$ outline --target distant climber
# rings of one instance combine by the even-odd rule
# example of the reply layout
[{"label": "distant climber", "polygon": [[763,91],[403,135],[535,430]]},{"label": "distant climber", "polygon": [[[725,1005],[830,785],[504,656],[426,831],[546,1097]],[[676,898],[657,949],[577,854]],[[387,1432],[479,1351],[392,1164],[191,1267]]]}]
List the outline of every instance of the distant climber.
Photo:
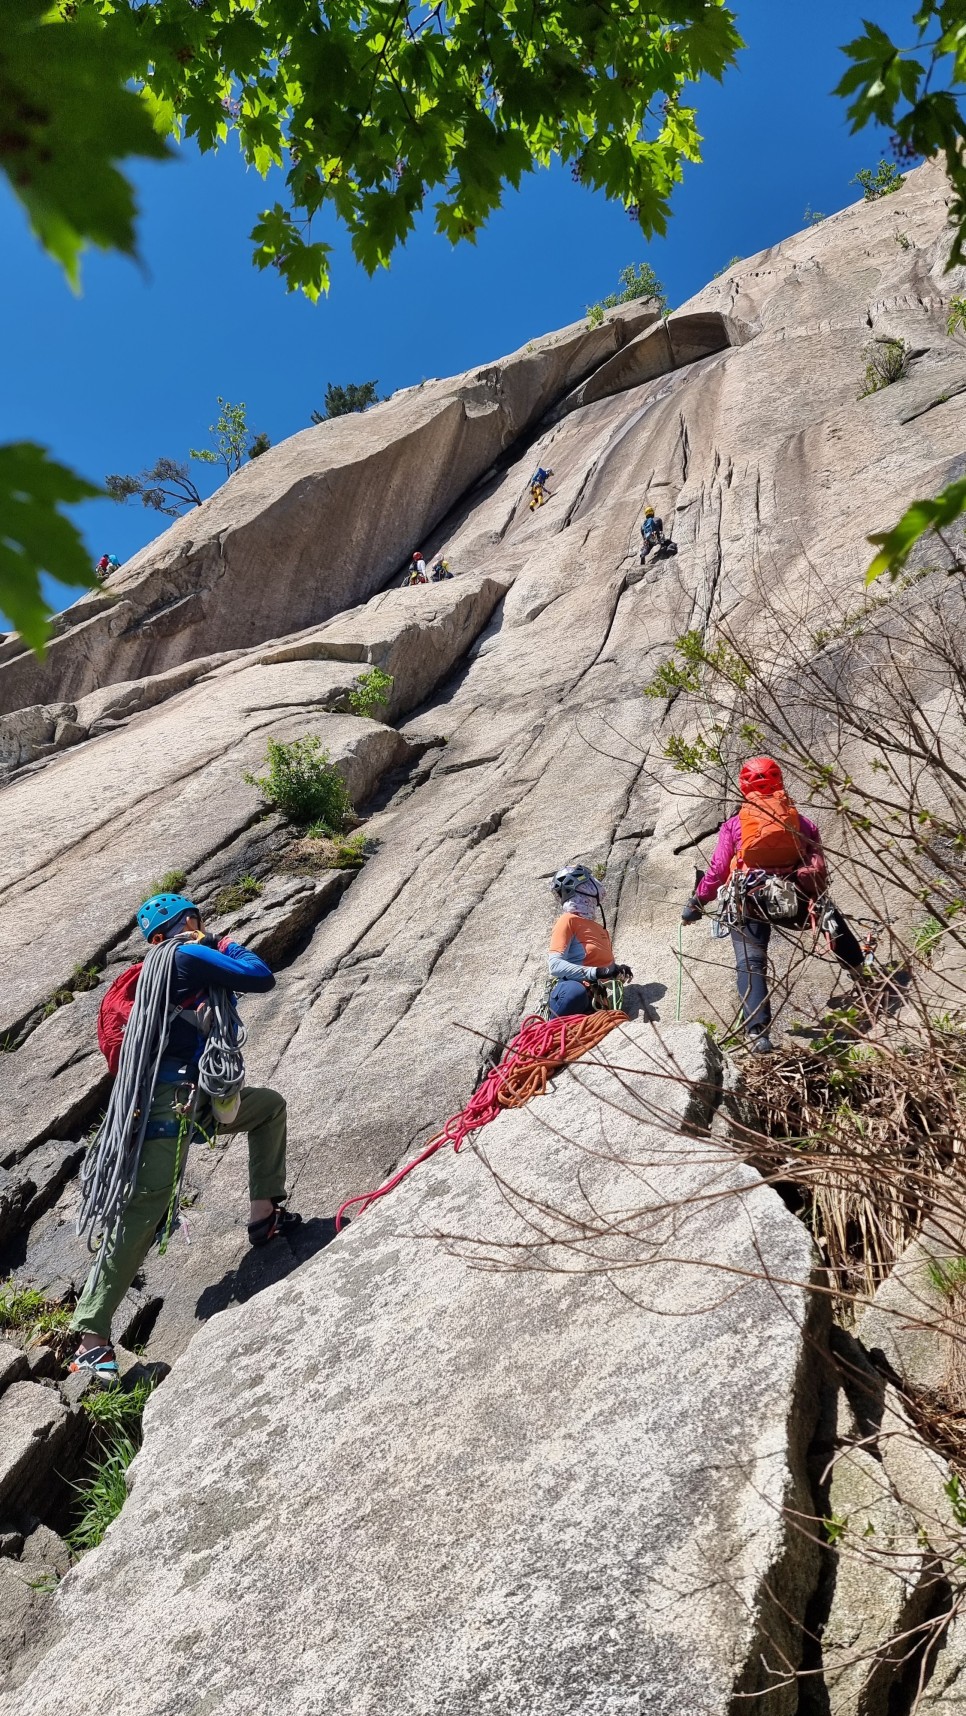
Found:
[{"label": "distant climber", "polygon": [[412,556],[409,571],[409,585],[423,584],[428,582],[425,558],[420,550],[415,550]]},{"label": "distant climber", "polygon": [[654,506],[646,505],[641,528],[642,544],[640,554],[640,562],[643,566],[653,550],[657,559],[677,552],[677,547],[664,533],[663,520],[655,514]]},{"label": "distant climber", "polygon": [[539,506],[543,505],[549,497],[547,493],[547,486],[548,480],[554,473],[552,467],[546,468],[539,466],[530,480],[529,489],[530,493],[529,510],[533,511]]},{"label": "distant climber", "polygon": [[817,905],[825,896],[818,921],[837,960],[857,979],[864,973],[864,955],[857,938],[827,896],[827,872],[818,825],[797,811],[785,790],[781,767],[769,756],[749,758],[739,770],[738,784],[742,799],[739,811],[722,824],[709,869],[699,880],[681,915],[686,925],[701,917],[704,906],[718,895],[719,920],[731,935],[744,1025],[751,1051],[760,1054],[773,1053],[767,955],[773,922],[781,922],[789,929],[802,929],[816,915]]},{"label": "distant climber", "polygon": [[597,984],[610,980],[629,981],[633,974],[628,966],[615,963],[611,939],[604,923],[596,921],[599,909],[602,917],[603,886],[583,864],[571,864],[558,871],[551,881],[551,889],[561,908],[552,933],[548,959],[550,975],[555,981],[547,1003],[551,1017],[591,1013],[599,994]]},{"label": "distant climber", "polygon": [[453,575],[446,560],[442,558],[436,561],[433,565],[431,576],[431,581],[438,582],[452,579]]},{"label": "distant climber", "polygon": [[99,577],[104,578],[111,572],[119,568],[120,563],[118,559],[115,555],[111,555],[103,554],[96,564],[96,570]]},{"label": "distant climber", "polygon": [[[112,1319],[159,1230],[170,1229],[176,1216],[185,1159],[193,1130],[249,1133],[250,1245],[259,1247],[299,1226],[302,1217],[285,1209],[286,1107],[284,1098],[269,1088],[242,1088],[244,1072],[239,1051],[245,1035],[235,1014],[236,1035],[224,1034],[221,1004],[233,1014],[234,992],[263,993],[274,988],[275,978],[260,957],[227,938],[219,942],[204,933],[199,909],[185,896],[162,892],[143,902],[136,919],[150,949],[144,963],[121,974],[104,996],[98,1023],[99,1041],[116,1079],[108,1111],[82,1169],[82,1228],[107,1227],[94,1264],[71,1322],[80,1339],[71,1368],[110,1386],[119,1376],[111,1336]],[[126,1163],[133,1183],[125,1199],[115,1193]],[[147,1118],[138,1153],[139,1126]],[[109,1209],[114,1219],[95,1219]]]}]

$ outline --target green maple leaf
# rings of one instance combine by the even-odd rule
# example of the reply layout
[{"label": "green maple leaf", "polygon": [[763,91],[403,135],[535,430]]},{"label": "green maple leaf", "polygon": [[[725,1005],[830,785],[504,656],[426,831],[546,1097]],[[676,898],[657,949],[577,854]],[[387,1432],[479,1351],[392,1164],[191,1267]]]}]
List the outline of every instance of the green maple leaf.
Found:
[{"label": "green maple leaf", "polygon": [[0,0],[0,164],[42,244],[61,264],[75,290],[79,282],[79,259],[86,242],[135,254],[135,199],[130,185],[115,163],[131,156],[162,157],[168,148],[156,131],[147,105],[125,85],[132,57],[131,29],[122,19],[112,20],[111,30],[88,12],[65,21],[56,15],[47,0]]},{"label": "green maple leaf", "polygon": [[41,592],[40,577],[43,572],[66,586],[94,587],[98,583],[82,540],[74,524],[56,509],[61,505],[99,496],[103,491],[49,458],[41,446],[24,442],[0,446],[0,605],[28,645],[40,655],[48,634],[51,609]]}]

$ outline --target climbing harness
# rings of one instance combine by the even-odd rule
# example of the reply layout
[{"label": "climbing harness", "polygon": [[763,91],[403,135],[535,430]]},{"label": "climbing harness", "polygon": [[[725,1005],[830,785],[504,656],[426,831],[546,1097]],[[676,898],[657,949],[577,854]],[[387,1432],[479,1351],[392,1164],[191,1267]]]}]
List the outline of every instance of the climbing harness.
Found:
[{"label": "climbing harness", "polygon": [[549,1020],[532,1015],[525,1018],[518,1033],[507,1046],[500,1062],[483,1080],[464,1108],[447,1122],[418,1155],[376,1189],[347,1199],[336,1213],[336,1231],[340,1230],[348,1212],[357,1207],[357,1215],[398,1186],[415,1168],[448,1143],[457,1153],[469,1136],[498,1117],[502,1109],[522,1107],[534,1097],[544,1093],[553,1073],[598,1045],[608,1033],[628,1018],[621,1011],[599,1011],[588,1015],[570,1016]]},{"label": "climbing harness", "polygon": [[247,1037],[231,996],[224,988],[211,987],[198,1026],[209,1034],[199,1064],[198,1086],[185,1086],[185,1098],[176,1105],[177,1120],[150,1121],[150,1112],[172,1021],[183,1010],[174,1000],[175,956],[182,939],[177,937],[147,948],[122,1042],[117,1074],[104,1119],[90,1145],[80,1171],[81,1203],[76,1229],[96,1254],[90,1284],[95,1284],[116,1242],[120,1222],[136,1186],[144,1144],[150,1137],[178,1137],[177,1164],[168,1215],[169,1226],[176,1210],[202,1093],[209,1097],[216,1120],[228,1125],[236,1113],[245,1071],[240,1051]]},{"label": "climbing harness", "polygon": [[[588,980],[585,984],[591,995],[591,1012],[622,1012],[625,984],[621,978]],[[560,980],[552,976],[547,979],[543,996],[539,1009],[539,1017],[549,1021],[553,1016],[550,1012],[550,999],[554,989]]]},{"label": "climbing harness", "polygon": [[771,923],[796,920],[803,902],[792,877],[773,874],[759,869],[748,871],[736,871],[717,894],[718,913],[711,932],[719,937],[749,917],[762,917]]}]

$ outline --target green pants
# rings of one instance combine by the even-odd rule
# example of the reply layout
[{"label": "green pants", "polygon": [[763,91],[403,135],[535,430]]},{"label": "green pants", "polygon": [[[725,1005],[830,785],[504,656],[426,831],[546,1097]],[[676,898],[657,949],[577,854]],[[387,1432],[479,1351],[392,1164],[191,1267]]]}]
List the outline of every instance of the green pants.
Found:
[{"label": "green pants", "polygon": [[[110,1336],[112,1318],[137,1273],[168,1210],[179,1165],[177,1137],[164,1137],[145,1140],[134,1192],[122,1216],[115,1243],[93,1288],[89,1279],[79,1301],[71,1325],[75,1331]],[[286,1106],[284,1098],[268,1088],[244,1089],[238,1113],[231,1125],[217,1128],[221,1132],[247,1132],[249,1137],[249,1190],[252,1201],[285,1197],[286,1129]],[[173,1116],[175,1096],[184,1086],[158,1084],[151,1110],[151,1121],[168,1120]],[[210,1125],[210,1110],[199,1109],[201,1125]]]}]

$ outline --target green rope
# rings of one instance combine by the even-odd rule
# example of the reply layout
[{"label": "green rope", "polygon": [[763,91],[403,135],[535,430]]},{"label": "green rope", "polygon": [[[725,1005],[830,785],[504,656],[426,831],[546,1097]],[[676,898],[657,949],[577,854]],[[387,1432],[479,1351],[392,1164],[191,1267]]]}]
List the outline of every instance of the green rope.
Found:
[{"label": "green rope", "polygon": [[683,970],[683,921],[679,920],[678,929],[678,968],[676,1014],[676,1022],[680,1022],[681,1018]]}]

